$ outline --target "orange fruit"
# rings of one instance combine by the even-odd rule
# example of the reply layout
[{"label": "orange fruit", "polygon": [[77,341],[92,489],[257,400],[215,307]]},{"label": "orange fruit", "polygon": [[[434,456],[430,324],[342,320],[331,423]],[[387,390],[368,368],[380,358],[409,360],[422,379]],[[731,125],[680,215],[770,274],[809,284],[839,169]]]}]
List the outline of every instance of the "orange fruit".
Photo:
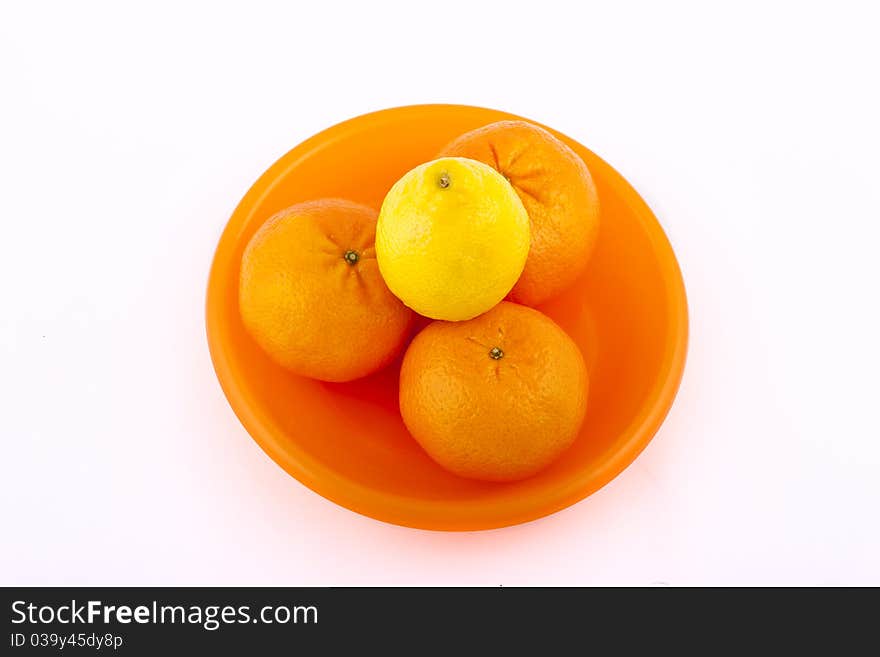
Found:
[{"label": "orange fruit", "polygon": [[531,245],[523,273],[507,298],[533,307],[548,300],[568,287],[585,268],[597,236],[599,223],[599,201],[595,185],[583,160],[568,146],[544,129],[523,121],[499,121],[461,135],[442,150],[440,156],[454,156],[474,159],[492,166],[508,179],[520,197],[529,215],[531,230]]},{"label": "orange fruit", "polygon": [[584,360],[575,342],[552,320],[535,309],[503,301],[483,315],[463,322],[434,321],[416,336],[405,353],[400,374],[399,400],[402,417],[411,434],[440,466],[463,477],[493,481],[511,481],[528,477],[551,463],[575,440],[585,414],[588,382]]},{"label": "orange fruit", "polygon": [[244,250],[239,278],[239,309],[245,326],[252,337],[274,361],[298,374],[326,381],[347,381],[370,374],[390,362],[404,344],[413,315],[388,289],[379,273],[374,246],[377,212],[371,208],[341,199],[321,199],[292,206],[269,218],[253,236]]}]

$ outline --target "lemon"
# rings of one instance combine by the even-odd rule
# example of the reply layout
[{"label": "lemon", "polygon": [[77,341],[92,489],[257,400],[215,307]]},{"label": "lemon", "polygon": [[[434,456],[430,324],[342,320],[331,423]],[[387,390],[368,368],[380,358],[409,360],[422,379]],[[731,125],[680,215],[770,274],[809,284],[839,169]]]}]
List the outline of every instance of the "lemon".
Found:
[{"label": "lemon", "polygon": [[472,159],[452,157],[438,159],[415,167],[396,182],[384,199],[378,220],[375,246],[379,269],[389,289],[406,305],[421,314],[434,319],[457,321],[470,319],[491,309],[507,295],[522,274],[530,243],[529,219],[521,200],[509,182],[492,167]]}]

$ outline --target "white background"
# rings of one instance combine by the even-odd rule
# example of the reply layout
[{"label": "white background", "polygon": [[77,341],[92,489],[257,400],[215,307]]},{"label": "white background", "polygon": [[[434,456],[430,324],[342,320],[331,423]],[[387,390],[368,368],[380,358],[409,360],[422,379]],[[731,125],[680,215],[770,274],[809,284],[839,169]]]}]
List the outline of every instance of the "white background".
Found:
[{"label": "white background", "polygon": [[[417,584],[880,584],[880,316],[880,105],[878,15],[875,3],[703,3],[409,2],[396,6],[373,2],[201,3],[3,3],[0,12],[0,362],[0,584],[243,584],[266,585]],[[386,525],[337,507],[290,478],[261,452],[235,419],[214,376],[204,336],[204,295],[212,251],[237,201],[266,167],[300,141],[331,124],[371,110],[422,102],[456,102],[500,108],[547,123],[589,146],[623,173],[652,206],[670,236],[685,275],[691,314],[691,346],[681,392],[665,424],[642,456],[609,486],[575,506],[538,522],[493,532],[443,535]]]}]

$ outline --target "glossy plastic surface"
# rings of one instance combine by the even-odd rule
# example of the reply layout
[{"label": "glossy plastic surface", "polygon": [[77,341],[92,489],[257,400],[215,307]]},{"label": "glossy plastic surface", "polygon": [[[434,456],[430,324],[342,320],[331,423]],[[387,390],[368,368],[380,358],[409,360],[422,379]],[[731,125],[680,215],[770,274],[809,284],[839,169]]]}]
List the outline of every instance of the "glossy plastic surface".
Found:
[{"label": "glossy plastic surface", "polygon": [[238,314],[237,289],[240,258],[248,239],[268,216],[294,203],[321,197],[343,197],[378,208],[389,187],[411,167],[433,158],[440,148],[458,134],[497,120],[522,118],[501,111],[457,105],[427,105],[396,108],[357,117],[321,132],[290,151],[264,173],[240,202],[222,234],[210,273],[207,300],[207,335],[215,370],[231,406],[255,441],[287,472],[326,498],[353,510],[390,523],[435,530],[479,530],[517,524],[555,512],[591,494],[623,470],[651,440],[673,402],[684,367],[687,341],[687,311],[684,287],[675,256],[657,220],[638,194],[615,170],[579,143],[549,128],[585,160],[596,182],[602,206],[600,235],[588,269],[572,288],[540,309],[555,319],[580,345],[590,372],[590,393],[586,418],[578,440],[559,460],[533,478],[510,484],[483,483],[455,477],[432,462],[405,430],[398,411],[397,386],[398,361],[372,377],[345,384],[330,384],[299,378],[275,366],[247,335]]}]

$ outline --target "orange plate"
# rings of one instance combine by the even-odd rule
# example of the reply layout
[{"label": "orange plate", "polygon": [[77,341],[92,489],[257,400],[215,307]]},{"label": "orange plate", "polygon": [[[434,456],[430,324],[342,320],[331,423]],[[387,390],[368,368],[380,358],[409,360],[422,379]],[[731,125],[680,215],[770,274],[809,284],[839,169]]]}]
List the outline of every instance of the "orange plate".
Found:
[{"label": "orange plate", "polygon": [[454,136],[494,121],[521,118],[504,112],[470,106],[424,105],[389,109],[357,117],[321,132],[287,153],[259,178],[235,210],[220,239],[211,270],[207,298],[207,334],[214,367],[227,398],[246,429],[267,454],[291,475],[323,496],[350,509],[390,523],[435,530],[479,530],[511,525],[539,518],[573,504],[600,488],[632,462],[654,435],[673,402],[684,367],[687,339],[687,308],[682,278],[673,251],[654,215],[632,187],[609,165],[576,141],[551,130],[584,158],[597,184],[602,206],[600,237],[586,273],[567,293],[541,308],[574,337],[587,361],[591,382],[587,415],[580,435],[570,450],[548,469],[525,481],[503,484],[469,481],[447,473],[430,460],[405,429],[398,411],[397,384],[399,361],[373,377],[346,384],[327,384],[291,375],[273,364],[248,337],[238,316],[237,291],[240,258],[247,241],[268,216],[294,203],[321,197],[343,197],[379,208],[387,189],[410,168],[429,160]]}]

